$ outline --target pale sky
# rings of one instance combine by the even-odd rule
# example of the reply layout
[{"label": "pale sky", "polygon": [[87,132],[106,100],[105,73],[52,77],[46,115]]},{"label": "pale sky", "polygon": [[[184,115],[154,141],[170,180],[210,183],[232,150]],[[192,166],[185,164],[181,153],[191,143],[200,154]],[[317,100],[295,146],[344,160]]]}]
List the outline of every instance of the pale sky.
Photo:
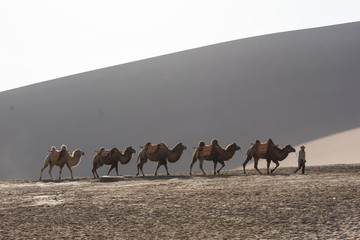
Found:
[{"label": "pale sky", "polygon": [[272,33],[360,21],[360,0],[354,0],[165,0],[4,0],[0,0],[0,92],[6,90],[70,75],[175,52],[228,41]]}]

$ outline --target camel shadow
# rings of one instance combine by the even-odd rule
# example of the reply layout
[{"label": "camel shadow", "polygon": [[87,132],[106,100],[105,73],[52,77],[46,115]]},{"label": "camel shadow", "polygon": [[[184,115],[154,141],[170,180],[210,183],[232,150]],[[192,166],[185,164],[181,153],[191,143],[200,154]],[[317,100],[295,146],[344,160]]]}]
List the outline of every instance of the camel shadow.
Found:
[{"label": "camel shadow", "polygon": [[74,182],[89,181],[90,178],[85,177],[87,178],[70,178],[54,179],[47,179],[37,180],[38,182],[47,183],[59,183],[70,182]]},{"label": "camel shadow", "polygon": [[218,175],[211,174],[207,174],[205,175],[201,173],[197,174],[196,173],[191,175],[187,174],[179,174],[169,175],[147,176],[140,176],[130,177],[134,179],[154,180],[158,180],[162,179],[166,180],[171,179],[180,179],[187,180],[185,179],[204,178],[210,179],[221,178],[228,178],[233,177],[238,175],[234,174],[216,174]]}]

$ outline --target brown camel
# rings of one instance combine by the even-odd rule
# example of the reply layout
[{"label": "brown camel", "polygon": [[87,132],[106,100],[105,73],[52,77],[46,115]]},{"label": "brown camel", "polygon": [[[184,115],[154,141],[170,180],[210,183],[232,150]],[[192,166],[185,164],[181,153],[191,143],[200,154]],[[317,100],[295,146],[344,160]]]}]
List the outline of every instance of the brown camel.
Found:
[{"label": "brown camel", "polygon": [[138,162],[137,167],[138,172],[136,176],[140,175],[139,174],[139,171],[141,171],[142,175],[145,176],[143,172],[143,166],[147,161],[148,158],[151,161],[157,162],[157,168],[156,166],[155,176],[157,176],[157,172],[160,166],[164,164],[165,170],[166,168],[167,175],[170,175],[168,171],[167,162],[173,163],[177,162],[180,158],[183,152],[183,151],[187,149],[188,148],[181,143],[176,144],[172,149],[169,149],[166,144],[162,142],[155,146],[156,149],[152,151],[148,151],[153,147],[150,142],[148,142],[139,153],[137,161]]},{"label": "brown camel", "polygon": [[[214,175],[216,175],[216,172],[219,174],[221,169],[225,166],[224,162],[230,160],[234,155],[236,151],[241,149],[240,147],[235,144],[237,143],[233,143],[229,145],[225,148],[225,149],[219,146],[213,146],[212,150],[210,155],[208,155],[204,156],[202,151],[200,147],[196,149],[193,155],[193,159],[190,166],[190,176],[192,173],[192,168],[196,161],[199,160],[199,166],[204,175],[206,175],[205,171],[203,169],[203,164],[204,160],[213,161],[214,165]],[[216,167],[218,162],[222,165],[220,169],[216,171]]]},{"label": "brown camel", "polygon": [[259,141],[251,147],[249,149],[247,152],[247,155],[245,160],[243,164],[243,170],[245,175],[246,173],[245,168],[247,163],[253,158],[254,158],[254,168],[261,174],[262,174],[259,170],[257,166],[258,166],[258,162],[259,158],[266,159],[267,163],[267,174],[270,174],[269,171],[271,161],[272,161],[277,165],[271,171],[272,174],[279,165],[279,161],[283,160],[287,157],[289,153],[294,152],[295,152],[295,149],[289,144],[280,149],[279,147],[275,145],[271,139],[269,139],[267,143],[268,143],[267,151],[264,153],[260,153],[258,149],[260,144]]},{"label": "brown camel", "polygon": [[55,147],[51,147],[51,152],[45,157],[44,164],[41,170],[40,179],[39,177],[40,181],[42,178],[42,174],[45,168],[49,165],[50,165],[49,170],[49,174],[52,180],[53,178],[51,174],[52,168],[55,166],[59,166],[60,169],[59,174],[59,179],[61,179],[61,175],[63,167],[66,165],[70,172],[71,176],[72,179],[73,177],[71,168],[75,167],[80,163],[81,159],[81,157],[86,154],[85,153],[79,149],[75,150],[70,156],[67,152],[62,158],[58,159],[57,158],[52,156],[60,152],[56,151]]},{"label": "brown camel", "polygon": [[130,146],[125,148],[124,153],[122,153],[119,149],[115,147],[110,150],[108,155],[106,156],[102,156],[98,153],[94,156],[93,160],[93,164],[92,171],[94,178],[99,178],[99,176],[96,170],[102,166],[105,165],[111,165],[108,171],[107,176],[111,171],[111,170],[115,168],[117,176],[119,176],[118,169],[118,162],[119,162],[124,165],[130,162],[132,156],[136,151]]}]

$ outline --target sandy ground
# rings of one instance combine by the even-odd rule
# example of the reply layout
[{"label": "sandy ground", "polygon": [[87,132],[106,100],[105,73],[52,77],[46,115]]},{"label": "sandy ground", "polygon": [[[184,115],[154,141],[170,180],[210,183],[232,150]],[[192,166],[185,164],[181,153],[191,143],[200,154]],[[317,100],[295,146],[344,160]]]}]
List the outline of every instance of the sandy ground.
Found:
[{"label": "sandy ground", "polygon": [[0,239],[99,239],[103,238],[118,239],[357,239],[360,235],[360,165],[338,165],[334,166],[309,167],[306,175],[292,174],[293,168],[280,168],[272,175],[258,175],[249,167],[248,176],[239,171],[225,171],[219,176],[208,175],[204,176],[197,172],[193,177],[181,174],[171,176],[145,177],[123,176],[111,182],[103,182],[90,178],[65,179],[60,181],[52,180],[18,180],[0,181]]}]

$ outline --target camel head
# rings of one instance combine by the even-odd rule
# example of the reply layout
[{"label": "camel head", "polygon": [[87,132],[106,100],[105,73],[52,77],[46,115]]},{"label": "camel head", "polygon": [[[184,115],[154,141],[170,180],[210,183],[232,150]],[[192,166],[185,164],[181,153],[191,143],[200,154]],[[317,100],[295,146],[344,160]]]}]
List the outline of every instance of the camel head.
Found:
[{"label": "camel head", "polygon": [[181,143],[179,143],[174,147],[181,149],[181,150],[185,150],[188,148],[180,142]]},{"label": "camel head", "polygon": [[296,150],[289,144],[285,146],[284,149],[285,149],[290,153],[291,152],[295,152]]},{"label": "camel head", "polygon": [[76,149],[72,154],[72,156],[77,157],[79,157],[85,155],[85,152],[81,151],[80,149]]},{"label": "camel head", "polygon": [[227,149],[234,149],[235,151],[240,150],[241,150],[241,148],[239,145],[238,147],[236,143],[233,143],[226,148]]},{"label": "camel head", "polygon": [[124,154],[128,153],[133,154],[137,152],[131,147],[133,146],[128,146],[130,147],[126,147],[125,151],[124,149]]}]

